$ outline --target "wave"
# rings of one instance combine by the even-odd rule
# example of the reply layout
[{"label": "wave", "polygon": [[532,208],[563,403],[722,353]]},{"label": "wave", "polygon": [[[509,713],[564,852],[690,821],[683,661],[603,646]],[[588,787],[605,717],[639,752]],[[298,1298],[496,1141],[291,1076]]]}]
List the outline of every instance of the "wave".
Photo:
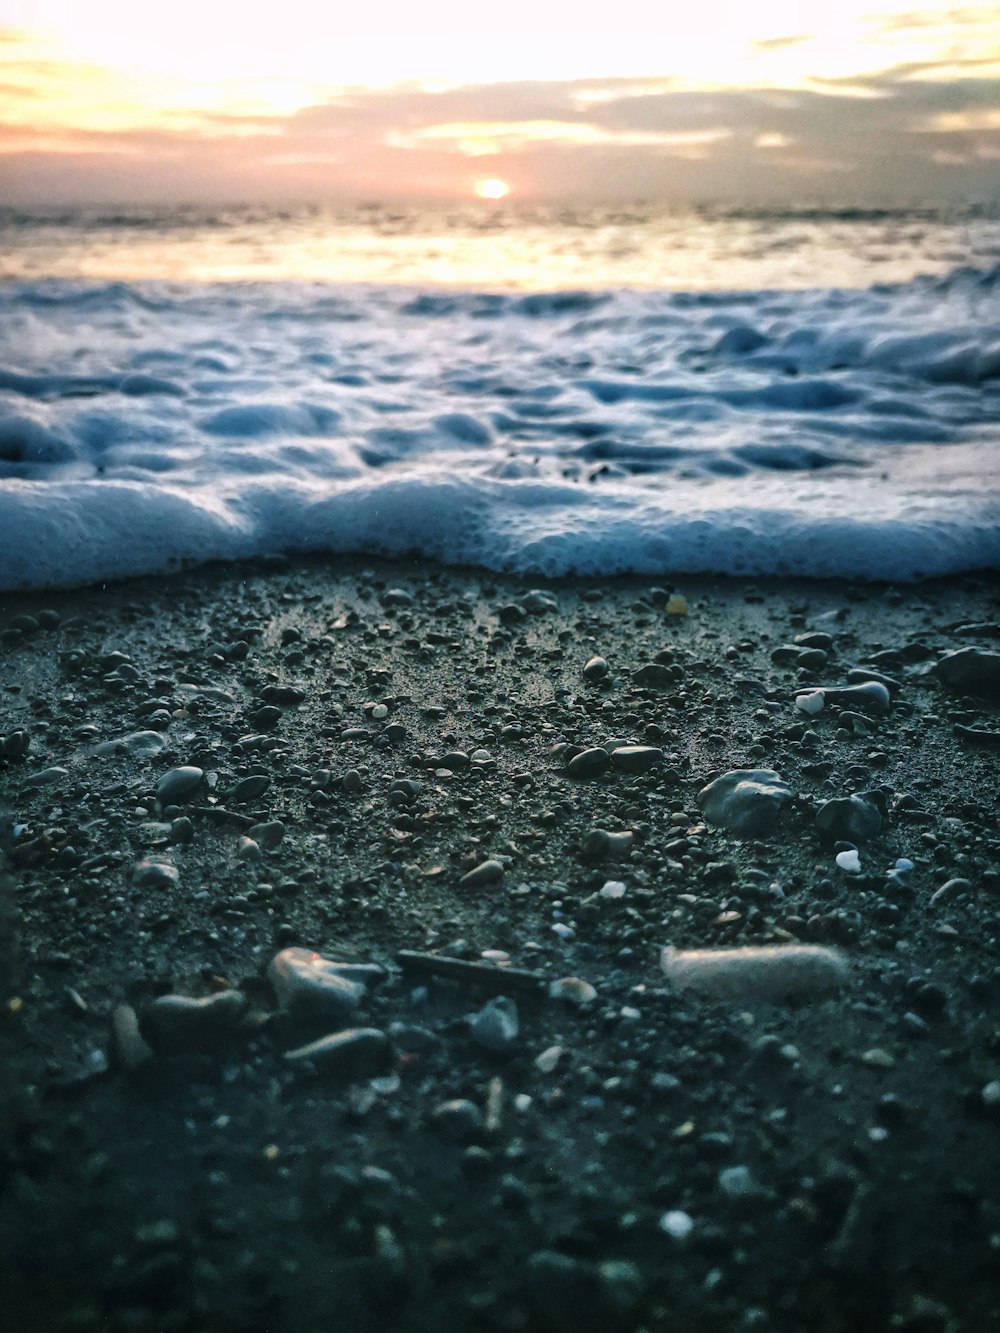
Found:
[{"label": "wave", "polygon": [[530,573],[669,572],[779,573],[903,579],[999,565],[1000,315],[995,304],[999,265],[859,289],[686,293],[595,290],[512,294],[305,283],[95,283],[54,280],[0,283],[0,583],[4,588],[58,586],[169,570],[189,561],[241,558],[285,550],[403,552]]}]

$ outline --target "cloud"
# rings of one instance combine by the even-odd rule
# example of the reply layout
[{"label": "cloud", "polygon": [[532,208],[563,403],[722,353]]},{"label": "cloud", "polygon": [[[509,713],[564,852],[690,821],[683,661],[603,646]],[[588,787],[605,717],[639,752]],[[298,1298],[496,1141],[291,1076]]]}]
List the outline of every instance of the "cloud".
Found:
[{"label": "cloud", "polygon": [[2,167],[10,198],[112,201],[123,199],[456,196],[469,195],[477,158],[490,157],[490,172],[510,181],[517,197],[625,200],[641,198],[681,203],[711,200],[778,203],[806,198],[893,203],[1000,193],[1000,78],[972,72],[960,79],[939,79],[940,65],[917,61],[844,82],[814,81],[810,87],[686,89],[669,79],[602,79],[496,83],[484,87],[411,83],[381,89],[343,88],[315,104],[283,115],[188,109],[163,118],[161,126],[58,127],[37,122],[25,102],[20,123],[8,115],[0,136]]}]

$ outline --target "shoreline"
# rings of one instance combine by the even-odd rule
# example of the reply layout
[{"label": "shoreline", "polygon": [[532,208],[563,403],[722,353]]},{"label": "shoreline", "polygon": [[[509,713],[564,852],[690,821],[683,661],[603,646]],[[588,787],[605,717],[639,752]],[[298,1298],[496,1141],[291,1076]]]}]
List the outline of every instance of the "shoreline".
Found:
[{"label": "shoreline", "polygon": [[[20,915],[17,957],[9,923],[0,1055],[18,1075],[0,1112],[0,1239],[7,1257],[7,1307],[32,1329],[325,1329],[335,1307],[351,1329],[589,1330],[965,1329],[1000,1319],[1000,1160],[997,1156],[1000,887],[997,750],[979,735],[998,732],[997,699],[954,691],[924,670],[958,647],[998,651],[1000,598],[988,574],[892,585],[761,578],[523,580],[482,571],[369,559],[289,558],[67,592],[0,594],[5,663],[3,736],[28,732],[28,753],[6,745],[4,803],[27,831],[14,845],[6,897]],[[278,950],[299,947],[383,970],[348,1026],[382,1034],[372,1066],[309,1073],[286,1054],[327,1033],[277,1005],[267,968]],[[670,989],[661,950],[800,944],[837,949],[850,975],[839,995],[718,1002]],[[743,839],[703,818],[697,795],[711,778],[732,769],[776,770],[791,793],[772,832]],[[821,801],[884,788],[885,824],[858,842],[862,873],[845,874],[814,817]],[[891,680],[887,714],[834,704],[811,716],[794,707],[796,689],[845,686],[851,669]],[[158,995],[207,998],[236,990],[247,1000],[236,1024],[187,1017],[167,1036],[150,1018]],[[574,755],[617,742],[662,752],[648,769],[569,774]],[[157,783],[179,766],[203,771],[193,792],[157,808]],[[118,1013],[124,1005],[157,1051],[131,1069]],[[489,1006],[505,969],[519,1019],[515,1036]],[[796,635],[828,636],[825,662],[797,663]],[[597,992],[576,1006],[547,989],[570,976]],[[452,980],[434,973],[442,957],[460,962]],[[667,614],[671,581],[688,612]]]}]

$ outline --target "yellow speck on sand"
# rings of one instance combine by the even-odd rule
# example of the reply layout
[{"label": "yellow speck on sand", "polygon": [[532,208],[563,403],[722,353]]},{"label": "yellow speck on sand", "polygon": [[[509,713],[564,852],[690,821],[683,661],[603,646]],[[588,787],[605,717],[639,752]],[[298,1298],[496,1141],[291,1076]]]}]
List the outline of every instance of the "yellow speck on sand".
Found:
[{"label": "yellow speck on sand", "polygon": [[672,594],[668,599],[665,610],[668,615],[686,615],[689,609],[687,600],[685,596],[681,594]]}]

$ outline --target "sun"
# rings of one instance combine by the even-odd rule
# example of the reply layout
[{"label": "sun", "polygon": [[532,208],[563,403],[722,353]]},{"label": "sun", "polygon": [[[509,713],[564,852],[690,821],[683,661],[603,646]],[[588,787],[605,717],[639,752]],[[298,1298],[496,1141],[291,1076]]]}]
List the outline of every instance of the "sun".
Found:
[{"label": "sun", "polygon": [[489,178],[477,181],[474,187],[475,193],[479,198],[489,200],[499,200],[505,198],[510,192],[510,186],[503,180],[496,178]]}]

